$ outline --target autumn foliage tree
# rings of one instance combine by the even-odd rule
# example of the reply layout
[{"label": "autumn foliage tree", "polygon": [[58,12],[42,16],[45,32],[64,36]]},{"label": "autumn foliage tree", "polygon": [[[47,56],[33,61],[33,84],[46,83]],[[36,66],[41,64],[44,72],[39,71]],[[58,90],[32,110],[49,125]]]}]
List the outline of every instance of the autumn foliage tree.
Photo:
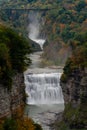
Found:
[{"label": "autumn foliage tree", "polygon": [[7,118],[4,120],[0,122],[0,130],[42,130],[41,126],[33,121],[33,120],[25,115],[24,114],[24,108],[22,107],[20,107],[14,111],[14,113],[11,118]]},{"label": "autumn foliage tree", "polygon": [[69,60],[67,60],[65,65],[64,68],[64,73],[62,75],[61,80],[62,82],[66,82],[68,78],[73,71],[78,70],[76,69],[82,70],[87,67],[87,42],[83,43],[82,45],[76,46],[75,45],[75,50],[73,50],[73,52],[72,56],[67,59]]}]

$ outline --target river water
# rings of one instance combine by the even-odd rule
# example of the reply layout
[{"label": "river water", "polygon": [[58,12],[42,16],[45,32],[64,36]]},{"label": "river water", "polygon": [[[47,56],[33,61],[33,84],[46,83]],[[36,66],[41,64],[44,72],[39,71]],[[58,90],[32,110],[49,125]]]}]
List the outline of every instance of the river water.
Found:
[{"label": "river water", "polygon": [[27,103],[26,110],[25,109],[27,116],[28,116],[32,118],[35,122],[40,124],[42,126],[43,130],[51,130],[50,125],[55,120],[56,116],[58,113],[63,111],[64,109],[64,103],[62,91],[60,84],[60,77],[62,73],[62,69],[60,69],[57,67],[49,67],[41,68],[41,63],[40,65],[41,59],[41,57],[40,57],[43,52],[42,51],[40,52],[36,52],[32,54],[31,54],[30,58],[32,59],[32,63],[28,70],[24,73],[26,89],[26,94],[28,95],[26,103]]}]

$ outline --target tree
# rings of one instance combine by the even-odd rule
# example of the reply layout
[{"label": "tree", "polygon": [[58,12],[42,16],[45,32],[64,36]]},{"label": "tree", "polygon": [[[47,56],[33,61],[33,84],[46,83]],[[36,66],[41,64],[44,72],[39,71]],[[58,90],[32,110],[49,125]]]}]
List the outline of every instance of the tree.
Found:
[{"label": "tree", "polygon": [[85,1],[81,0],[80,0],[76,7],[76,9],[78,12],[82,10],[86,5]]},{"label": "tree", "polygon": [[4,84],[5,85],[9,86],[10,87],[12,82],[10,73],[11,71],[11,65],[10,61],[9,50],[5,44],[1,43],[0,46],[0,82]]},{"label": "tree", "polygon": [[7,86],[11,87],[12,83],[12,74],[15,72],[23,72],[27,66],[28,65],[29,65],[31,61],[29,57],[26,57],[28,56],[26,55],[31,53],[31,50],[29,44],[27,40],[21,36],[18,35],[17,32],[16,32],[11,29],[4,26],[0,25],[0,82],[4,84],[6,86]]},{"label": "tree", "polygon": [[9,119],[6,119],[3,125],[3,130],[17,130],[17,125],[15,120],[13,119],[7,118]]}]

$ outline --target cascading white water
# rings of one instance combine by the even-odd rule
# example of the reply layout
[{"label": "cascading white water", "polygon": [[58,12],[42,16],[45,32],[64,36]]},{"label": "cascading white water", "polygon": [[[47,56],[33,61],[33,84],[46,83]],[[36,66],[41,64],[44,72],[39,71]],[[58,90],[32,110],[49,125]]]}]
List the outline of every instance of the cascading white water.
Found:
[{"label": "cascading white water", "polygon": [[37,39],[29,38],[34,41],[40,45],[41,50],[43,50],[43,46],[45,42],[45,40],[43,39]]},{"label": "cascading white water", "polygon": [[27,104],[38,104],[36,105],[41,104],[57,104],[62,103],[64,102],[61,88],[59,84],[60,80],[61,73],[44,73],[40,74],[29,74],[25,75],[26,92],[27,93],[29,97],[27,99]]}]

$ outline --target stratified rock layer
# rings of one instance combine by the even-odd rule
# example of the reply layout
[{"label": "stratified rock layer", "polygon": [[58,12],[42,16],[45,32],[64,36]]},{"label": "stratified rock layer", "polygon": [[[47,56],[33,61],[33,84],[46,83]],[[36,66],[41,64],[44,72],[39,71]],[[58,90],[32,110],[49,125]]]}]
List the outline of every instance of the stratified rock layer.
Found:
[{"label": "stratified rock layer", "polygon": [[70,74],[66,83],[61,82],[61,84],[64,96],[65,104],[65,108],[63,116],[63,123],[64,121],[66,125],[66,121],[69,128],[70,129],[85,129],[83,130],[87,129],[87,68],[84,69],[77,69],[75,70]]},{"label": "stratified rock layer", "polygon": [[8,91],[6,87],[1,84],[0,85],[0,118],[7,117],[8,115],[8,117],[12,115],[16,109],[20,107],[20,106],[24,104],[25,95],[25,91],[24,80],[23,74],[17,74],[17,75],[13,77],[13,82],[12,87],[10,91]]},{"label": "stratified rock layer", "polygon": [[[66,83],[62,83],[61,81],[61,84],[64,96],[65,104],[70,103],[74,106],[74,105],[78,105],[77,106],[82,103],[83,103],[86,98],[87,100],[87,69],[85,68],[84,70],[80,70],[80,69],[75,70],[70,74],[68,79]],[[84,98],[84,100],[81,99]]]}]

